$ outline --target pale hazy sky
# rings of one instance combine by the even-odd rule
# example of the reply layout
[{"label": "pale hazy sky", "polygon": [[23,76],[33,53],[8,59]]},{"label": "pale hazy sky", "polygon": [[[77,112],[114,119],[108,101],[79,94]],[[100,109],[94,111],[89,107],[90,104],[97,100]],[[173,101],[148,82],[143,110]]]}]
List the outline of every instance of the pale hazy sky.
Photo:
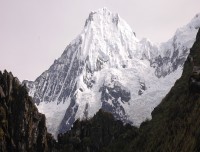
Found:
[{"label": "pale hazy sky", "polygon": [[118,13],[124,19],[125,19],[139,38],[146,37],[155,42],[163,42],[171,38],[177,28],[187,24],[195,15],[195,14],[200,12],[200,0],[0,0],[0,70],[6,69],[11,72],[21,80],[27,79],[30,80],[34,80],[45,70],[47,70],[54,60],[58,58],[69,43],[72,40],[80,33],[82,29],[90,11],[100,9],[98,8],[106,7],[113,12]]}]

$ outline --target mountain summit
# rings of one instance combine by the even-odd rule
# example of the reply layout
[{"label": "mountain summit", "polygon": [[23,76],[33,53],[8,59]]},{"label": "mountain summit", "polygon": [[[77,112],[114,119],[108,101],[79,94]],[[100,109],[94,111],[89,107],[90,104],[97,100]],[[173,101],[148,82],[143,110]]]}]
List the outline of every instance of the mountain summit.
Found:
[{"label": "mountain summit", "polygon": [[112,13],[108,9],[104,8],[90,13],[83,30],[80,35],[67,46],[60,58],[54,61],[50,68],[39,76],[34,82],[24,81],[29,89],[29,93],[35,100],[40,112],[44,113],[47,118],[47,123],[48,131],[55,135],[70,129],[74,121],[79,118],[86,119],[91,117],[101,108],[112,113],[116,119],[120,119],[125,123],[129,123],[138,126],[143,121],[151,117],[151,112],[159,103],[173,85],[176,79],[180,77],[183,65],[187,57],[190,48],[194,42],[198,27],[200,26],[200,20],[199,16],[195,17],[189,24],[177,30],[173,38],[166,42],[159,45],[156,45],[147,39],[140,40],[136,38],[135,34],[127,23],[117,14]]},{"label": "mountain summit", "polygon": [[122,66],[126,66],[128,59],[132,58],[135,54],[138,40],[136,38],[133,31],[129,26],[124,20],[120,18],[118,14],[114,14],[105,8],[104,8],[95,12],[91,12],[87,20],[86,21],[84,29],[80,36],[75,40],[75,43],[80,43],[81,45],[80,51],[77,52],[80,60],[84,62],[87,61],[86,65],[90,70],[94,71],[98,71],[103,68],[117,68]]}]

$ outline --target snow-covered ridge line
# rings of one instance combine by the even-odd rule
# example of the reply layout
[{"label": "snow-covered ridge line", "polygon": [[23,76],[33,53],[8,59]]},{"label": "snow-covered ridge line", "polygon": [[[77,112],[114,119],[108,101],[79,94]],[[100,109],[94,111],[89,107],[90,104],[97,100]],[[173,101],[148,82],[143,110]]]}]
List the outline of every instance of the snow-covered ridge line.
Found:
[{"label": "snow-covered ridge line", "polygon": [[99,10],[91,12],[80,35],[68,45],[62,55],[43,73],[33,82],[25,82],[37,104],[39,111],[45,114],[47,118],[47,123],[48,131],[55,135],[60,132],[64,132],[70,128],[75,120],[79,118],[83,119],[91,117],[101,108],[108,111],[112,112],[116,119],[120,119],[125,123],[130,123],[137,126],[143,121],[151,117],[151,113],[155,106],[157,106],[181,74],[182,66],[186,59],[190,49],[195,40],[197,30],[200,26],[200,16],[196,15],[190,23],[177,30],[174,36],[167,42],[159,44],[155,44],[146,39],[138,40],[131,28],[119,15],[111,12],[108,9],[104,8]]}]

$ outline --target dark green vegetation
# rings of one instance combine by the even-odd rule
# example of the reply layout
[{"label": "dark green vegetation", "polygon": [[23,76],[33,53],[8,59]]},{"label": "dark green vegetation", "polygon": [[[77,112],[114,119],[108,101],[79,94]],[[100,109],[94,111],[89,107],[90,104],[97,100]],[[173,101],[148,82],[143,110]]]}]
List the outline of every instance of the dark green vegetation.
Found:
[{"label": "dark green vegetation", "polygon": [[81,121],[77,120],[74,124],[74,126],[71,130],[66,133],[62,135],[60,134],[58,137],[58,141],[57,148],[63,152],[67,151],[68,152],[92,152],[103,151],[107,151],[106,147],[110,144],[115,144],[113,148],[114,151],[117,151],[117,149],[122,149],[127,142],[129,142],[137,136],[137,128],[133,127],[132,126],[128,124],[124,126],[122,122],[120,121],[116,121],[113,116],[112,114],[102,111],[104,110],[99,110],[98,112],[92,119],[88,120]]},{"label": "dark green vegetation", "polygon": [[58,142],[55,142],[51,135],[47,133],[45,121],[45,116],[39,113],[37,109],[32,102],[31,96],[29,97],[25,86],[20,85],[17,79],[12,76],[12,74],[5,71],[2,75],[0,71],[0,152],[52,152],[131,152],[200,152],[200,81],[197,68],[200,67],[200,30],[197,35],[196,41],[191,50],[187,60],[185,63],[183,73],[180,79],[175,84],[158,107],[156,107],[152,113],[152,120],[141,124],[140,128],[136,128],[129,125],[123,125],[121,121],[114,120],[114,117],[110,114],[101,110],[90,120],[76,121],[72,129],[66,133],[58,135]]}]

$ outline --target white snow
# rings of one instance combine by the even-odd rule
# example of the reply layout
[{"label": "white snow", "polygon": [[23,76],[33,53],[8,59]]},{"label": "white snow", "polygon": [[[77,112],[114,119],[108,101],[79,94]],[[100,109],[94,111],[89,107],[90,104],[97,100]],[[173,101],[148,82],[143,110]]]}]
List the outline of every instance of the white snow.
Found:
[{"label": "white snow", "polygon": [[151,119],[151,113],[153,110],[161,101],[169,91],[174,84],[178,77],[179,78],[181,76],[182,72],[182,68],[180,67],[173,73],[169,75],[164,78],[160,78],[152,77],[151,81],[148,82],[147,88],[148,88],[141,96],[133,97],[129,104],[124,104],[123,106],[125,110],[126,108],[128,115],[129,113],[129,118],[133,123],[133,125],[138,126],[144,121],[147,119]]},{"label": "white snow", "polygon": [[37,107],[39,111],[40,112],[44,114],[45,114],[47,122],[46,120],[46,123],[48,132],[52,133],[53,136],[57,138],[58,130],[58,128],[65,114],[66,110],[68,107],[70,103],[70,100],[69,99],[64,103],[57,104],[57,102],[48,102],[50,103],[45,102],[41,102]]}]

